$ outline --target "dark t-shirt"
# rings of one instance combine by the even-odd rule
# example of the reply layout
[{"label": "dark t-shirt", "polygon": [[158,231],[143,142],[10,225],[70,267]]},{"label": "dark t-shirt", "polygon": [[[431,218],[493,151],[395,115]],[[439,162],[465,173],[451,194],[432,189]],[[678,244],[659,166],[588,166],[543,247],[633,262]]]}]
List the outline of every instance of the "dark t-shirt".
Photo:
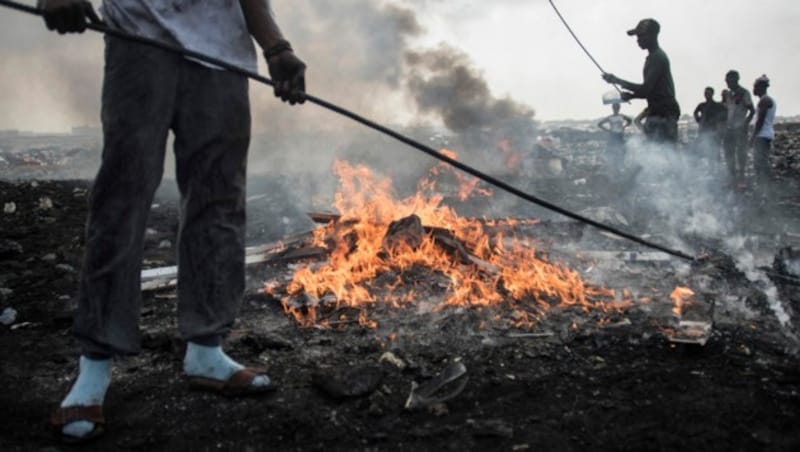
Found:
[{"label": "dark t-shirt", "polygon": [[644,76],[644,81],[641,87],[633,90],[635,96],[639,98],[645,98],[648,103],[649,116],[658,116],[677,119],[680,115],[680,108],[675,97],[675,90],[669,60],[665,52],[660,47],[650,53],[646,59],[643,72]]},{"label": "dark t-shirt", "polygon": [[725,122],[727,118],[727,110],[724,104],[712,100],[700,103],[695,110],[695,118],[699,112],[700,119],[698,124],[700,131],[712,131],[717,129],[720,123]]}]

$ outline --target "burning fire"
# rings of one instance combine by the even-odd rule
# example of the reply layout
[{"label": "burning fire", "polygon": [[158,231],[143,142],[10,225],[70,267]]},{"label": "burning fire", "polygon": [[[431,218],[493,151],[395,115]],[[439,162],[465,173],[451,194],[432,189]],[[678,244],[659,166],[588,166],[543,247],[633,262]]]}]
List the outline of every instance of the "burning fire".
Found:
[{"label": "burning fire", "polygon": [[[436,176],[446,173],[450,173],[455,177],[459,187],[457,196],[459,200],[464,201],[474,196],[483,196],[488,197],[492,195],[492,191],[489,189],[478,187],[479,179],[467,175],[460,172],[453,171],[446,163],[442,162],[431,169],[429,176],[422,179],[418,184],[418,192],[433,193],[437,191],[437,180]],[[451,150],[441,149],[440,153],[453,159],[457,159],[457,154]]]},{"label": "burning fire", "polygon": [[[364,166],[353,166],[343,161],[336,161],[334,170],[340,180],[340,189],[335,195],[334,205],[341,217],[314,232],[314,245],[329,250],[328,262],[304,264],[295,270],[292,280],[280,294],[273,284],[264,289],[275,295],[280,295],[284,309],[305,326],[329,323],[319,315],[321,306],[335,306],[340,320],[351,320],[347,312],[356,312],[359,323],[375,327],[376,323],[369,318],[369,310],[379,303],[394,307],[415,305],[435,310],[450,306],[483,307],[503,307],[510,325],[522,327],[531,326],[552,307],[558,305],[579,306],[585,309],[606,309],[606,301],[613,299],[613,291],[586,285],[577,272],[557,263],[549,263],[540,256],[533,245],[499,233],[491,236],[486,231],[486,222],[461,217],[451,208],[443,204],[443,195],[432,191],[436,184],[434,177],[445,169],[441,165],[434,168],[431,175],[420,182],[415,195],[399,200],[393,196],[391,179],[376,174]],[[387,229],[400,219],[422,233],[398,240],[387,239]],[[477,180],[458,174],[459,194],[465,197],[478,193]],[[420,273],[427,280],[426,292],[420,293]],[[508,219],[506,227],[515,223]]]},{"label": "burning fire", "polygon": [[680,318],[682,315],[684,307],[688,305],[692,302],[692,297],[696,294],[692,290],[687,287],[677,286],[670,295],[670,299],[674,302],[673,312]]},{"label": "burning fire", "polygon": [[514,149],[510,138],[503,138],[497,143],[497,148],[507,169],[512,172],[517,172],[522,164],[522,154]]}]

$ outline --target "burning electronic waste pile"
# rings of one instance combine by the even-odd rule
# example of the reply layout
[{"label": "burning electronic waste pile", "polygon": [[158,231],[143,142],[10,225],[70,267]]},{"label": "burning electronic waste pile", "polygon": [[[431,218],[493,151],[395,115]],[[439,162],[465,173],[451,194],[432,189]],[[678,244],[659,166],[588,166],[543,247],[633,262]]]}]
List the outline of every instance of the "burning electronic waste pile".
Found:
[{"label": "burning electronic waste pile", "polygon": [[673,311],[676,317],[677,322],[677,326],[669,327],[665,329],[668,338],[674,343],[693,344],[701,346],[705,344],[710,336],[712,324],[707,319],[711,317],[708,313],[698,312],[697,307],[703,306],[694,299],[695,292],[686,287],[676,287],[670,296],[674,303],[674,307]]},{"label": "burning electronic waste pile", "polygon": [[[562,263],[549,261],[535,238],[515,236],[514,231],[520,220],[484,220],[465,218],[443,203],[442,188],[436,185],[447,168],[444,164],[434,167],[430,175],[420,181],[414,195],[401,199],[393,197],[391,179],[376,174],[366,167],[337,161],[334,169],[341,183],[333,204],[339,214],[320,216],[328,222],[313,232],[313,239],[306,249],[322,250],[309,260],[296,264],[290,279],[276,278],[265,283],[265,292],[281,300],[284,309],[302,326],[330,327],[337,324],[355,322],[373,328],[378,326],[375,312],[435,312],[455,307],[469,308],[482,313],[482,325],[532,329],[555,308],[568,308],[612,314],[637,304],[628,290],[620,296],[614,290],[586,282],[577,271]],[[704,342],[710,332],[710,327],[697,334],[698,326],[676,321],[668,337],[692,341],[691,337],[699,338]],[[457,177],[459,198],[477,193],[474,178]],[[687,303],[688,297],[674,298],[675,303]]]}]

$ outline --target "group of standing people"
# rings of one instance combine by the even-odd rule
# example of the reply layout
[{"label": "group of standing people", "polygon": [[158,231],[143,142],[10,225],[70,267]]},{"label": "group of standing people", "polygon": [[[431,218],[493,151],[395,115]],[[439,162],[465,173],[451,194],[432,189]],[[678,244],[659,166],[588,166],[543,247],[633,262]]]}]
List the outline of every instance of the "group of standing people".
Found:
[{"label": "group of standing people", "polygon": [[[753,148],[753,164],[755,175],[755,181],[761,191],[768,187],[771,176],[770,172],[769,157],[775,133],[774,124],[777,106],[775,100],[767,94],[771,82],[765,74],[755,80],[752,91],[759,99],[758,104],[754,105],[750,92],[739,84],[740,76],[736,70],[730,70],[725,77],[727,88],[722,91],[721,102],[716,102],[713,97],[714,91],[712,87],[707,87],[704,92],[705,100],[695,108],[694,117],[698,125],[698,137],[696,143],[698,151],[706,154],[709,158],[719,160],[719,150],[722,149],[731,185],[738,190],[746,188],[745,179],[745,170],[748,158],[748,149]],[[752,134],[748,133],[754,116],[756,120]]]},{"label": "group of standing people", "polygon": [[[776,101],[766,93],[771,83],[767,76],[763,75],[755,80],[752,92],[760,99],[755,107],[750,92],[739,84],[740,74],[732,69],[724,76],[727,87],[722,94],[722,102],[713,101],[714,89],[708,86],[704,93],[706,100],[695,108],[694,116],[699,126],[698,148],[718,157],[721,146],[732,186],[740,190],[745,188],[745,170],[749,148],[753,148],[753,163],[757,184],[762,192],[768,186],[770,178],[769,156],[774,135],[774,123],[776,111]],[[650,141],[676,145],[678,141],[678,120],[680,116],[680,107],[676,99],[669,58],[659,44],[660,24],[651,17],[640,21],[635,28],[627,31],[628,35],[637,37],[639,47],[648,52],[643,71],[643,80],[641,84],[624,80],[610,73],[603,73],[604,81],[622,87],[620,101],[624,102],[636,98],[646,99],[647,107],[633,122],[640,125],[645,135]],[[614,114],[600,121],[599,127],[609,132],[609,159],[615,166],[621,166],[624,155],[624,129],[633,121],[619,113],[619,103],[613,104]],[[748,134],[753,117],[757,119],[752,134]]]}]

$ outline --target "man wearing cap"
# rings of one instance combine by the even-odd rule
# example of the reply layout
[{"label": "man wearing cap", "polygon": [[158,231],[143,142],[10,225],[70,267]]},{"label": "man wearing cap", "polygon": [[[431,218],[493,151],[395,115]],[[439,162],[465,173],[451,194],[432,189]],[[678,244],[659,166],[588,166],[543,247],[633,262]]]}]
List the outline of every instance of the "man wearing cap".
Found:
[{"label": "man wearing cap", "polygon": [[749,143],[753,148],[753,159],[756,181],[761,192],[764,193],[770,178],[770,173],[769,156],[771,149],[771,144],[774,137],[774,122],[776,111],[776,104],[773,98],[767,94],[767,89],[771,81],[765,74],[754,81],[753,93],[760,98],[757,107],[757,118],[753,134]]},{"label": "man wearing cap", "polygon": [[658,35],[660,31],[660,24],[653,19],[648,18],[640,21],[635,28],[627,31],[627,35],[636,35],[639,47],[648,51],[643,71],[644,79],[642,85],[621,79],[610,73],[603,74],[603,78],[606,82],[619,85],[627,91],[622,93],[622,99],[626,101],[633,98],[642,98],[647,100],[648,106],[648,115],[645,121],[644,130],[647,137],[652,141],[673,143],[677,143],[677,121],[680,115],[680,108],[675,96],[675,90],[668,57],[658,44]]},{"label": "man wearing cap", "polygon": [[734,70],[729,70],[725,77],[728,88],[728,95],[725,103],[727,108],[727,125],[723,145],[725,153],[725,157],[732,185],[738,190],[743,190],[745,186],[744,176],[747,157],[747,137],[749,125],[754,115],[755,111],[750,93],[739,84],[740,77],[738,72]]}]

